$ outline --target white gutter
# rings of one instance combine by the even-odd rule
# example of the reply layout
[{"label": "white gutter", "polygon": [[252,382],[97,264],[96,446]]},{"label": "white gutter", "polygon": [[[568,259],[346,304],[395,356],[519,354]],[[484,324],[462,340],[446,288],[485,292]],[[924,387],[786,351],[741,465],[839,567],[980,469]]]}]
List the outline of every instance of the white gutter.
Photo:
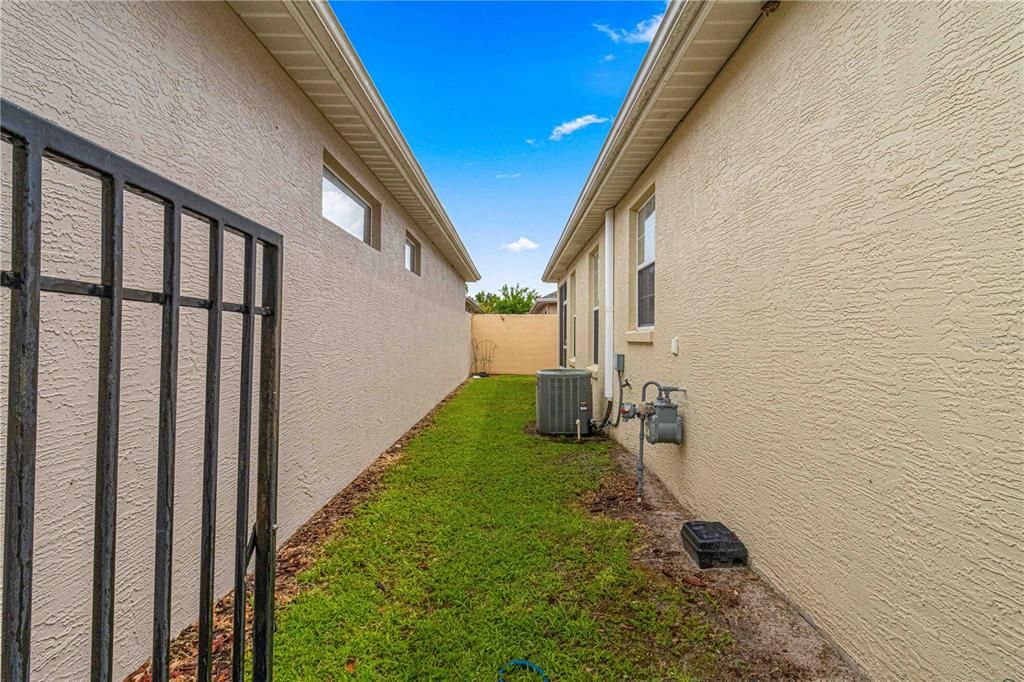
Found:
[{"label": "white gutter", "polygon": [[227,0],[233,10],[337,132],[419,227],[466,282],[479,281],[480,274],[450,219],[351,43],[326,0],[286,0],[255,2],[248,0]]},{"label": "white gutter", "polygon": [[604,258],[605,262],[604,283],[605,331],[604,394],[610,401],[613,397],[614,356],[614,232],[614,209],[606,209],[605,214],[604,241]]},{"label": "white gutter", "polygon": [[[370,127],[384,143],[384,150],[393,159],[398,170],[406,179],[426,210],[431,214],[444,238],[454,253],[453,266],[468,282],[480,281],[481,276],[447,213],[372,80],[330,5],[326,0],[307,0],[328,32],[336,49],[342,56],[355,78],[353,92],[358,102],[364,103],[378,125]],[[291,12],[292,3],[285,3]],[[301,5],[294,9],[301,10]]]},{"label": "white gutter", "polygon": [[[540,279],[546,282],[558,282],[582,249],[600,229],[601,211],[617,204],[660,151],[667,140],[727,62],[761,15],[763,5],[760,0],[671,0],[667,5],[661,23],[632,83]],[[683,87],[700,89],[699,94],[683,95],[678,90]]]},{"label": "white gutter", "polygon": [[569,219],[563,230],[542,276],[542,281],[551,282],[561,278],[565,269],[558,263],[568,243],[616,159],[620,156],[632,131],[655,92],[664,72],[669,66],[669,58],[681,40],[683,34],[675,28],[685,18],[693,18],[703,0],[668,2],[660,24],[608,133],[597,158],[575,204]]}]

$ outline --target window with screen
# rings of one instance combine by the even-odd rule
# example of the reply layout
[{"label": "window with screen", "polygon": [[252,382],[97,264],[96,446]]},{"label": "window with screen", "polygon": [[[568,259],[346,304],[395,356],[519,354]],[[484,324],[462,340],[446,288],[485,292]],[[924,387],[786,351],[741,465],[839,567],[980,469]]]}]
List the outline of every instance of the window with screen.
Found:
[{"label": "window with screen", "polygon": [[592,343],[592,361],[596,366],[599,362],[599,252],[595,250],[590,256],[590,294],[592,313],[591,329]]},{"label": "window with screen", "polygon": [[567,283],[562,283],[559,288],[559,338],[558,342],[559,346],[559,364],[562,368],[567,366],[567,314],[568,310],[567,291]]},{"label": "window with screen", "polygon": [[570,276],[570,283],[569,290],[571,314],[571,357],[575,363],[577,355],[577,312],[578,302],[576,273],[574,271]]},{"label": "window with screen", "polygon": [[637,327],[649,327],[654,325],[655,301],[655,199],[653,195],[639,210],[637,216],[637,242],[636,246],[637,270],[636,288],[637,296]]}]

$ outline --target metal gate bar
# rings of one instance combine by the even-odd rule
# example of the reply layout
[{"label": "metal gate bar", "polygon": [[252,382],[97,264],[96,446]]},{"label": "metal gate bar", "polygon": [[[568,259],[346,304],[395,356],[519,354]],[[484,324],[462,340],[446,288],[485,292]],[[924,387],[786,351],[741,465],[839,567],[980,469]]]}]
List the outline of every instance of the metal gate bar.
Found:
[{"label": "metal gate bar", "polygon": [[[100,363],[98,395],[91,656],[92,680],[112,680],[118,430],[122,307],[125,300],[162,305],[152,669],[153,680],[167,681],[169,672],[170,617],[179,313],[181,306],[208,309],[203,501],[200,571],[200,679],[210,679],[214,552],[222,316],[225,311],[243,315],[238,472],[236,514],[233,680],[243,679],[245,578],[248,567],[247,544],[254,315],[261,318],[254,629],[253,640],[254,680],[271,680],[276,532],[281,277],[283,240],[280,235],[10,103],[0,99],[1,137],[12,145],[12,270],[0,272],[0,284],[11,289],[10,363],[4,532],[4,561],[0,681],[29,680],[30,670],[33,529],[38,388],[40,291],[100,298]],[[101,283],[42,276],[40,250],[42,161],[44,157],[100,179],[103,185]],[[164,260],[162,292],[123,287],[123,197],[126,190],[155,201],[164,206]],[[210,225],[210,258],[208,299],[181,296],[181,219],[184,212]],[[245,239],[244,290],[242,303],[223,302],[223,234],[226,229]],[[254,306],[256,243],[263,251],[262,306]]]},{"label": "metal gate bar", "polygon": [[181,210],[179,204],[167,204],[164,210],[164,269],[163,286],[166,297],[162,315],[160,399],[156,500],[156,530],[154,596],[154,622],[151,661],[151,671],[154,679],[165,680],[169,677],[168,643],[171,637],[170,629],[173,497],[176,435],[176,408],[178,357],[181,254],[180,244],[181,228]]},{"label": "metal gate bar", "polygon": [[[251,437],[254,324],[254,318],[251,312],[244,312],[242,322],[238,454],[235,543],[235,560],[232,657],[232,680],[240,681],[243,677],[245,639],[246,577],[248,558],[248,540],[249,532],[248,519]],[[244,257],[243,304],[247,310],[251,310],[254,302],[256,259],[255,239],[246,235]]]},{"label": "metal gate bar", "polygon": [[[38,134],[27,134],[12,144],[12,266],[20,276],[20,286],[11,292],[10,360],[9,367],[6,477],[4,523],[4,561],[1,652],[0,676],[4,682],[28,679],[31,626],[31,596],[37,409],[37,384],[39,349],[40,291],[41,254],[40,249],[42,142]],[[7,114],[0,108],[0,116]]]},{"label": "metal gate bar", "polygon": [[211,304],[209,311],[207,329],[206,385],[206,411],[204,433],[204,448],[201,543],[199,641],[197,675],[200,680],[208,680],[212,672],[211,661],[213,631],[215,530],[220,391],[223,278],[223,233],[221,224],[215,220],[210,227],[209,256],[209,293]]},{"label": "metal gate bar", "polygon": [[117,471],[122,315],[123,235],[123,176],[103,177],[102,215],[101,280],[111,295],[100,300],[99,373],[98,390],[93,582],[92,629],[92,670],[94,679],[107,680],[112,678],[113,660],[113,640]]},{"label": "metal gate bar", "polygon": [[[276,542],[277,488],[279,405],[280,326],[281,315],[261,317],[261,361],[259,385],[259,439],[257,474],[257,493],[256,558],[254,592],[253,674],[255,680],[270,680],[272,675],[274,616],[275,552]],[[262,303],[274,309],[280,307],[283,259],[282,250],[264,248],[262,265],[263,277]]]},{"label": "metal gate bar", "polygon": [[[46,292],[97,297],[110,297],[110,288],[102,283],[86,282],[49,276],[39,276],[40,290]],[[127,301],[163,304],[167,302],[168,296],[164,293],[126,287],[122,287],[122,300]],[[21,275],[15,270],[0,270],[0,287],[17,288],[21,283]],[[212,303],[209,299],[186,296],[179,296],[179,307],[209,309]],[[246,313],[244,304],[229,302],[222,302],[222,310],[226,312],[239,313]],[[271,311],[265,306],[252,306],[252,312],[257,315],[268,315]],[[135,188],[127,187],[128,191],[138,193]]]}]

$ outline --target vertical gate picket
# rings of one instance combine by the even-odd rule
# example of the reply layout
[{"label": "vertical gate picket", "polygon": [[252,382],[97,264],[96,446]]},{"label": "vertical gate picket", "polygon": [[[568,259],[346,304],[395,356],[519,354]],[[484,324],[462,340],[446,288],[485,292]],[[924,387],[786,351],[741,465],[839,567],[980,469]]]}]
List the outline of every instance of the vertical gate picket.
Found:
[{"label": "vertical gate picket", "polygon": [[278,383],[281,317],[280,313],[282,256],[280,247],[268,246],[263,249],[263,278],[262,303],[270,312],[261,320],[261,343],[259,441],[257,473],[257,506],[254,633],[254,651],[253,674],[256,682],[269,682],[272,677],[272,641],[274,629],[274,592],[276,547],[276,499],[277,489],[273,482],[277,480],[279,387]]},{"label": "vertical gate picket", "polygon": [[153,682],[167,682],[169,675],[169,663],[171,584],[176,426],[176,412],[181,266],[180,240],[181,232],[181,207],[174,203],[165,203],[164,209],[163,309],[162,324],[159,427],[157,464],[155,568],[154,583],[154,606],[151,669]]},{"label": "vertical gate picket", "polygon": [[120,372],[122,329],[123,211],[123,179],[119,177],[106,177],[103,182],[102,217],[101,278],[107,295],[101,298],[100,316],[98,399],[94,539],[91,669],[94,682],[111,680],[113,676],[113,628],[116,530],[118,433],[120,398]]},{"label": "vertical gate picket", "polygon": [[42,142],[38,136],[25,135],[19,139],[9,138],[12,145],[12,237],[11,260],[15,277],[11,279],[11,314],[9,356],[6,482],[4,512],[4,548],[1,663],[0,680],[11,682],[29,679],[30,666],[33,531],[35,480],[41,269],[40,233],[41,229]]},{"label": "vertical gate picket", "polygon": [[200,573],[200,605],[198,661],[197,676],[200,681],[209,681],[212,672],[211,657],[213,621],[215,541],[220,392],[223,280],[223,225],[214,219],[210,225],[208,294],[210,302],[207,330],[207,344],[202,515]]},{"label": "vertical gate picket", "polygon": [[254,322],[253,316],[256,263],[256,241],[250,236],[245,237],[243,288],[243,304],[244,308],[242,324],[237,483],[236,508],[234,594],[232,658],[232,682],[242,682],[244,675],[246,588],[246,576],[248,564],[247,546],[249,532],[248,517],[251,440],[251,415],[253,368]]}]

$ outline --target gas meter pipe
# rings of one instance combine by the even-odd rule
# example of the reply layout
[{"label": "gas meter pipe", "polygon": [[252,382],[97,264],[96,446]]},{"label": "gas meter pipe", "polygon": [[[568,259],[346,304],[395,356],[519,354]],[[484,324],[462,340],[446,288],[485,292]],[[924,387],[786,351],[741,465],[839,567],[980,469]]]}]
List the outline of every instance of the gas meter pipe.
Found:
[{"label": "gas meter pipe", "polygon": [[639,505],[642,501],[643,491],[644,467],[644,430],[646,414],[642,411],[639,415],[640,422],[639,425],[639,446],[636,470],[637,478],[637,502]]},{"label": "gas meter pipe", "polygon": [[[673,422],[668,422],[668,434],[666,431],[661,412],[667,409],[675,414],[676,405],[670,401],[670,393],[675,392],[685,392],[685,389],[672,386],[664,386],[654,380],[644,383],[641,389],[641,403],[638,410],[638,417],[640,418],[639,445],[637,461],[637,493],[638,503],[642,501],[644,470],[644,447],[646,422],[651,419],[648,436],[652,443],[667,442],[682,443],[682,429],[681,422],[676,417],[673,434]],[[647,402],[646,391],[651,385],[657,388],[657,398],[653,404]]]}]

